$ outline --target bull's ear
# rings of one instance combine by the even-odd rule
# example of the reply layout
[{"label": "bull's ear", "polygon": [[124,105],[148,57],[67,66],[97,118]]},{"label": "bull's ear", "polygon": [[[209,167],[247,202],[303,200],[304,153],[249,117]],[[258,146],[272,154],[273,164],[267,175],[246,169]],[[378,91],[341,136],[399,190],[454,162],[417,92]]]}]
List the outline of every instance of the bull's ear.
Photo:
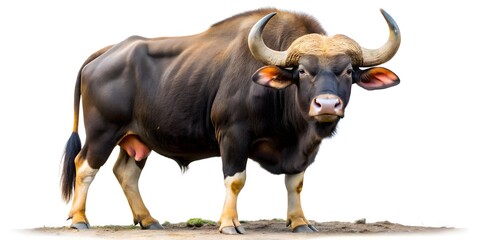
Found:
[{"label": "bull's ear", "polygon": [[293,71],[280,68],[276,66],[264,66],[255,72],[252,77],[253,81],[261,85],[278,89],[281,89],[289,86],[294,83]]},{"label": "bull's ear", "polygon": [[381,67],[374,67],[369,69],[361,70],[357,70],[354,75],[354,82],[358,85],[365,89],[370,90],[374,90],[387,88],[395,86],[400,83],[400,79],[395,73],[388,69]]}]

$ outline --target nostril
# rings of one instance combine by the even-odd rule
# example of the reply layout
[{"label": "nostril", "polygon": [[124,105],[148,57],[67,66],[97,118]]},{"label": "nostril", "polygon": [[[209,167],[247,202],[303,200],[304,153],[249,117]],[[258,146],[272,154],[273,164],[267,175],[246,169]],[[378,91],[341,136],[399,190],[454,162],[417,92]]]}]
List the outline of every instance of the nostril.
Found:
[{"label": "nostril", "polygon": [[334,108],[337,109],[342,108],[342,103],[340,99],[337,99],[336,104],[335,102]]}]

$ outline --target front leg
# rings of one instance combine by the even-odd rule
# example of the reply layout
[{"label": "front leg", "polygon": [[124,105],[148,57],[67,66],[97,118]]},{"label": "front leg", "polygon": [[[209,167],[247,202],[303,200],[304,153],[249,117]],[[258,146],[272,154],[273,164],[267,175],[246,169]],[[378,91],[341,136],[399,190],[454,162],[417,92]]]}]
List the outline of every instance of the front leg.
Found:
[{"label": "front leg", "polygon": [[223,209],[220,220],[220,232],[226,234],[241,234],[245,233],[245,229],[241,225],[238,219],[237,206],[237,201],[238,195],[240,191],[243,187],[245,183],[246,177],[246,171],[244,170],[243,172],[239,172],[232,176],[228,176],[224,179],[226,190],[226,195]]},{"label": "front leg", "polygon": [[304,172],[299,173],[291,175],[285,175],[285,184],[287,189],[288,195],[287,225],[295,232],[314,232],[318,231],[314,226],[310,224],[308,220],[305,217],[301,205],[300,194],[302,190],[303,186]]},{"label": "front leg", "polygon": [[246,179],[246,169],[248,146],[248,137],[245,136],[246,131],[241,124],[237,124],[231,127],[222,130],[219,135],[220,150],[222,161],[225,187],[226,189],[226,195],[223,210],[219,221],[220,225],[219,232],[226,234],[241,234],[245,233],[245,229],[241,225],[238,218],[237,207],[237,199],[240,192],[244,186]]}]

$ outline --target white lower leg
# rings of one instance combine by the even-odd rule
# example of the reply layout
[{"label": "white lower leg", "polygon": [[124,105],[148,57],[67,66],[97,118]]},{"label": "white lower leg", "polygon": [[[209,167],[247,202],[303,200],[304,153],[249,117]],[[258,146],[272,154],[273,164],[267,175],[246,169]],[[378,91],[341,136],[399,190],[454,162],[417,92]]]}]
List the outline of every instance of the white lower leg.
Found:
[{"label": "white lower leg", "polygon": [[141,197],[139,190],[138,183],[142,170],[141,168],[137,166],[136,162],[132,156],[128,160],[122,159],[124,158],[119,158],[116,163],[113,170],[115,175],[123,190],[131,208],[135,223],[139,223],[143,226],[148,226],[152,224],[158,222],[152,218]]},{"label": "white lower leg", "polygon": [[220,230],[221,230],[225,227],[231,227],[240,226],[240,223],[238,219],[237,206],[237,201],[238,195],[245,183],[246,179],[246,171],[237,173],[230,177],[226,177],[224,181],[226,189],[226,196],[224,205],[222,213],[220,220],[220,225],[221,223]]},{"label": "white lower leg", "polygon": [[96,175],[99,169],[93,169],[88,163],[85,159],[81,164],[77,166],[76,175],[74,197],[69,217],[72,218],[72,224],[80,223],[84,223],[89,224],[85,214],[86,206],[86,200],[88,192],[89,187]]},{"label": "white lower leg", "polygon": [[308,220],[305,217],[301,205],[300,194],[302,190],[303,186],[304,172],[292,175],[285,175],[285,185],[287,189],[288,195],[287,223],[291,228],[295,228],[300,225],[308,224]]}]

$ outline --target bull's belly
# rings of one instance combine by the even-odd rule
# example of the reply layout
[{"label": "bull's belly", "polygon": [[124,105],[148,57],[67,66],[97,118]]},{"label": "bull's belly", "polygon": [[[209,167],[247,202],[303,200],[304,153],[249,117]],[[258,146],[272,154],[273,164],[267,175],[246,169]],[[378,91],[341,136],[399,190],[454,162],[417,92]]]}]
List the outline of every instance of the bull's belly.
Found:
[{"label": "bull's belly", "polygon": [[[184,106],[173,105],[168,108],[162,106],[158,106],[152,103],[151,106],[152,109],[160,109],[153,112],[141,112],[136,115],[142,116],[131,126],[135,126],[131,131],[138,135],[141,140],[153,151],[158,154],[175,160],[179,162],[187,164],[192,161],[217,156],[220,154],[218,143],[208,125],[203,119],[201,114],[191,111],[186,113],[179,111],[173,111],[172,108],[185,109]],[[167,102],[167,100],[159,99],[158,102]]]},{"label": "bull's belly", "polygon": [[172,151],[172,149],[170,148],[156,148],[152,150],[160,155],[165,157],[170,158],[180,163],[182,163],[182,165],[187,165],[192,162],[198,160],[204,159],[212,157],[216,157],[220,156],[220,152],[217,150],[213,150],[207,151],[204,149],[200,150],[196,149],[180,148],[183,150],[176,151]]},{"label": "bull's belly", "polygon": [[172,136],[168,136],[164,135],[156,138],[152,140],[147,140],[146,143],[153,151],[160,155],[176,160],[179,164],[186,165],[193,161],[211,157],[220,156],[220,152],[219,147],[217,142],[210,139],[202,138],[188,137]]},{"label": "bull's belly", "polygon": [[126,136],[120,141],[119,146],[126,151],[129,156],[134,158],[135,160],[139,161],[148,157],[151,151],[152,150],[159,154],[170,158],[177,159],[183,159],[191,161],[209,157],[218,156],[219,154],[218,148],[216,148],[214,144],[206,145],[199,144],[191,145],[187,145],[180,143],[175,144],[171,143],[167,144],[148,144],[144,142],[136,135],[131,134]]}]

